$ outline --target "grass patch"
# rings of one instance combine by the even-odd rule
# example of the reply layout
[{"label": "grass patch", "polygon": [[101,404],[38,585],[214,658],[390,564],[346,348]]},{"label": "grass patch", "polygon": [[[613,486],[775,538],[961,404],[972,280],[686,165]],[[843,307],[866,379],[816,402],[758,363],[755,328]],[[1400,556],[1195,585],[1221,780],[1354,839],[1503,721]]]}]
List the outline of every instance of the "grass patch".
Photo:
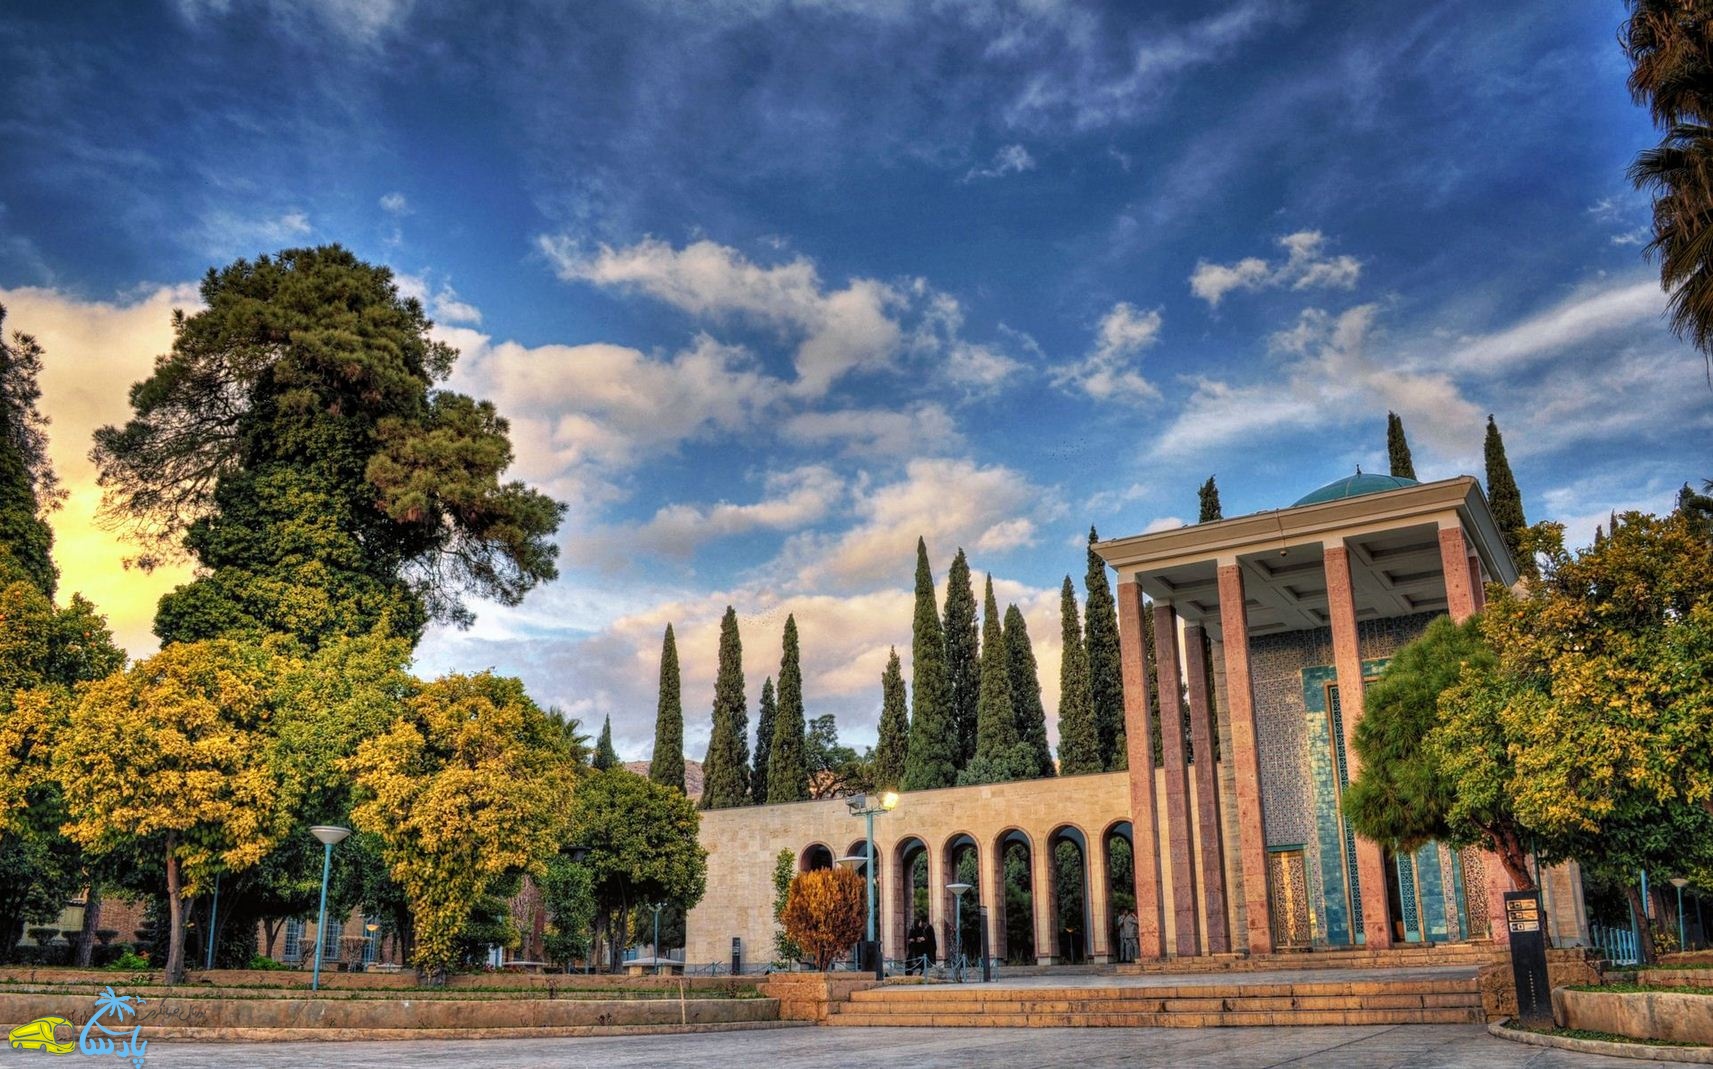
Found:
[{"label": "grass patch", "polygon": [[1654,985],[1630,982],[1619,982],[1600,985],[1572,985],[1567,989],[1580,992],[1628,994],[1642,994],[1651,993],[1713,996],[1713,987],[1686,985]]},{"label": "grass patch", "polygon": [[1588,1030],[1552,1027],[1530,1028],[1513,1021],[1503,1025],[1509,1030],[1559,1038],[1586,1040],[1642,1046],[1657,1046],[1699,1049],[1707,1049],[1702,1045],[1676,1041],[1644,1039],[1619,1034]]}]

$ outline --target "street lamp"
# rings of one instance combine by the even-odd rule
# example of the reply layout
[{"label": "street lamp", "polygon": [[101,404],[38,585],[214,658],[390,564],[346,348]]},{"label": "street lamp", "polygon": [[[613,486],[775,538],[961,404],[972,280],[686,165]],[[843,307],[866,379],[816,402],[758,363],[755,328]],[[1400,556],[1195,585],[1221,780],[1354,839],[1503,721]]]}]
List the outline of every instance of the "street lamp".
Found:
[{"label": "street lamp", "polygon": [[369,944],[367,959],[364,964],[364,971],[366,972],[370,964],[378,960],[377,935],[379,924],[372,919],[365,922],[365,929],[367,933]]},{"label": "street lamp", "polygon": [[659,936],[660,913],[666,904],[665,902],[657,902],[650,906],[653,912],[653,955],[656,973],[659,974],[661,970],[661,958]]},{"label": "street lamp", "polygon": [[320,903],[316,933],[316,944],[312,982],[312,990],[319,990],[319,973],[325,936],[326,901],[332,848],[351,834],[351,830],[346,827],[318,825],[310,827],[310,831],[324,846],[324,866],[321,884]]},{"label": "street lamp", "polygon": [[874,814],[892,810],[898,803],[898,794],[888,789],[871,800],[867,793],[854,796],[847,801],[850,814],[866,817],[867,920],[866,934],[869,953],[873,955],[876,980],[885,980],[884,959],[877,945],[877,897],[874,846]]},{"label": "street lamp", "polygon": [[1677,917],[1679,924],[1679,952],[1688,951],[1686,936],[1686,928],[1683,907],[1683,889],[1689,881],[1681,876],[1670,880],[1671,884],[1676,888],[1677,900]]},{"label": "street lamp", "polygon": [[957,882],[946,885],[946,890],[954,894],[954,945],[956,949],[955,959],[958,983],[963,981],[963,948],[961,926],[961,904],[963,895],[972,889],[972,884]]}]

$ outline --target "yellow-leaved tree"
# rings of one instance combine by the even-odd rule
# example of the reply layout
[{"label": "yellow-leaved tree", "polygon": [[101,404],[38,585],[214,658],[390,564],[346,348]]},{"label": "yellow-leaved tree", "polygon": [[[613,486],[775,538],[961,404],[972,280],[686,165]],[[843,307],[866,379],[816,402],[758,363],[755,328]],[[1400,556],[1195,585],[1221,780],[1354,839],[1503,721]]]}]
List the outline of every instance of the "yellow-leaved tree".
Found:
[{"label": "yellow-leaved tree", "polygon": [[54,772],[62,787],[68,818],[63,832],[94,854],[138,846],[163,853],[171,928],[165,970],[170,983],[183,978],[186,903],[216,871],[243,871],[267,855],[291,826],[291,811],[273,764],[273,684],[281,659],[269,646],[223,640],[173,644],[127,670],[84,685],[77,693],[55,751]]},{"label": "yellow-leaved tree", "polygon": [[408,898],[415,927],[414,965],[435,980],[457,963],[458,937],[478,901],[499,881],[520,871],[541,875],[563,832],[575,768],[552,722],[525,694],[520,681],[485,673],[473,676],[452,675],[427,684],[405,703],[400,717],[386,733],[367,740],[344,765],[355,778],[358,803],[351,813],[355,826],[380,838],[389,872]]},{"label": "yellow-leaved tree", "polygon": [[862,877],[849,869],[833,868],[800,873],[792,880],[781,919],[789,938],[813,957],[818,968],[825,971],[836,957],[850,949],[866,932],[865,887]]}]

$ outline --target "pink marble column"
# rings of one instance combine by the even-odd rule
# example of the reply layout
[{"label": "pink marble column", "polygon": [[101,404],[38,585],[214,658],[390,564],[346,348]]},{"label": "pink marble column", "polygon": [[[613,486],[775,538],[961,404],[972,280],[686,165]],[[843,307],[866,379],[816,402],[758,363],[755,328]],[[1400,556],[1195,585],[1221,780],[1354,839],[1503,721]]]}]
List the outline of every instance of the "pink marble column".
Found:
[{"label": "pink marble column", "polygon": [[1175,610],[1168,604],[1156,602],[1153,607],[1156,684],[1160,700],[1164,801],[1167,820],[1167,849],[1170,862],[1174,926],[1174,951],[1179,956],[1197,956],[1200,952],[1199,928],[1188,797],[1188,771],[1185,753]]},{"label": "pink marble column", "polygon": [[1461,623],[1477,611],[1468,560],[1469,556],[1464,534],[1460,524],[1442,522],[1438,535],[1449,614],[1454,622]]},{"label": "pink marble column", "polygon": [[1200,887],[1206,914],[1207,951],[1211,954],[1228,953],[1231,948],[1230,927],[1227,909],[1222,838],[1218,790],[1218,771],[1214,756],[1214,740],[1217,735],[1204,650],[1205,636],[1201,623],[1190,623],[1184,629],[1185,675],[1188,689],[1194,759],[1192,765],[1197,801],[1196,823],[1201,847]]},{"label": "pink marble column", "polygon": [[1476,612],[1482,611],[1485,606],[1485,590],[1481,575],[1481,564],[1478,555],[1471,553],[1468,558],[1469,571],[1472,594],[1472,603]]},{"label": "pink marble column", "polygon": [[1251,954],[1270,954],[1274,948],[1268,890],[1267,865],[1253,687],[1247,629],[1247,614],[1243,576],[1236,560],[1222,560],[1217,569],[1227,697],[1233,752],[1228,758],[1234,764],[1236,801],[1240,837],[1239,852],[1247,926],[1245,945]]},{"label": "pink marble column", "polygon": [[1141,588],[1133,579],[1118,582],[1116,592],[1119,623],[1133,843],[1133,865],[1139,933],[1139,954],[1144,958],[1162,959],[1166,954],[1160,883],[1154,767],[1143,637]]},{"label": "pink marble column", "polygon": [[[1341,541],[1322,545],[1334,658],[1340,701],[1343,737],[1349,781],[1356,780],[1361,764],[1355,744],[1357,726],[1365,711],[1365,693],[1363,684],[1352,579],[1346,546]],[[1363,913],[1363,933],[1365,944],[1370,950],[1392,946],[1385,866],[1380,845],[1360,837],[1355,840],[1358,884]]]}]

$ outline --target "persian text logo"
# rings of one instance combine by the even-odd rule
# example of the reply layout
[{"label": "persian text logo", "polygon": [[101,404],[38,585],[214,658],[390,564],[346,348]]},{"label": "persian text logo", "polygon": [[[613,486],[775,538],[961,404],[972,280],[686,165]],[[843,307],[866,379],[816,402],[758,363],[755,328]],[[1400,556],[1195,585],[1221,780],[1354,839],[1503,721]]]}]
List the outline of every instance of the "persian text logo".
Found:
[{"label": "persian text logo", "polygon": [[140,1026],[132,1025],[127,1033],[124,1026],[127,1019],[136,1014],[136,1006],[146,1001],[139,997],[116,994],[109,985],[94,1001],[94,1011],[79,1033],[76,1043],[59,1040],[58,1029],[72,1030],[71,1021],[55,1016],[43,1017],[11,1030],[7,1037],[12,1049],[39,1049],[51,1055],[64,1055],[76,1051],[90,1056],[113,1055],[131,1062],[134,1069],[143,1069],[147,1041],[140,1039]]}]

